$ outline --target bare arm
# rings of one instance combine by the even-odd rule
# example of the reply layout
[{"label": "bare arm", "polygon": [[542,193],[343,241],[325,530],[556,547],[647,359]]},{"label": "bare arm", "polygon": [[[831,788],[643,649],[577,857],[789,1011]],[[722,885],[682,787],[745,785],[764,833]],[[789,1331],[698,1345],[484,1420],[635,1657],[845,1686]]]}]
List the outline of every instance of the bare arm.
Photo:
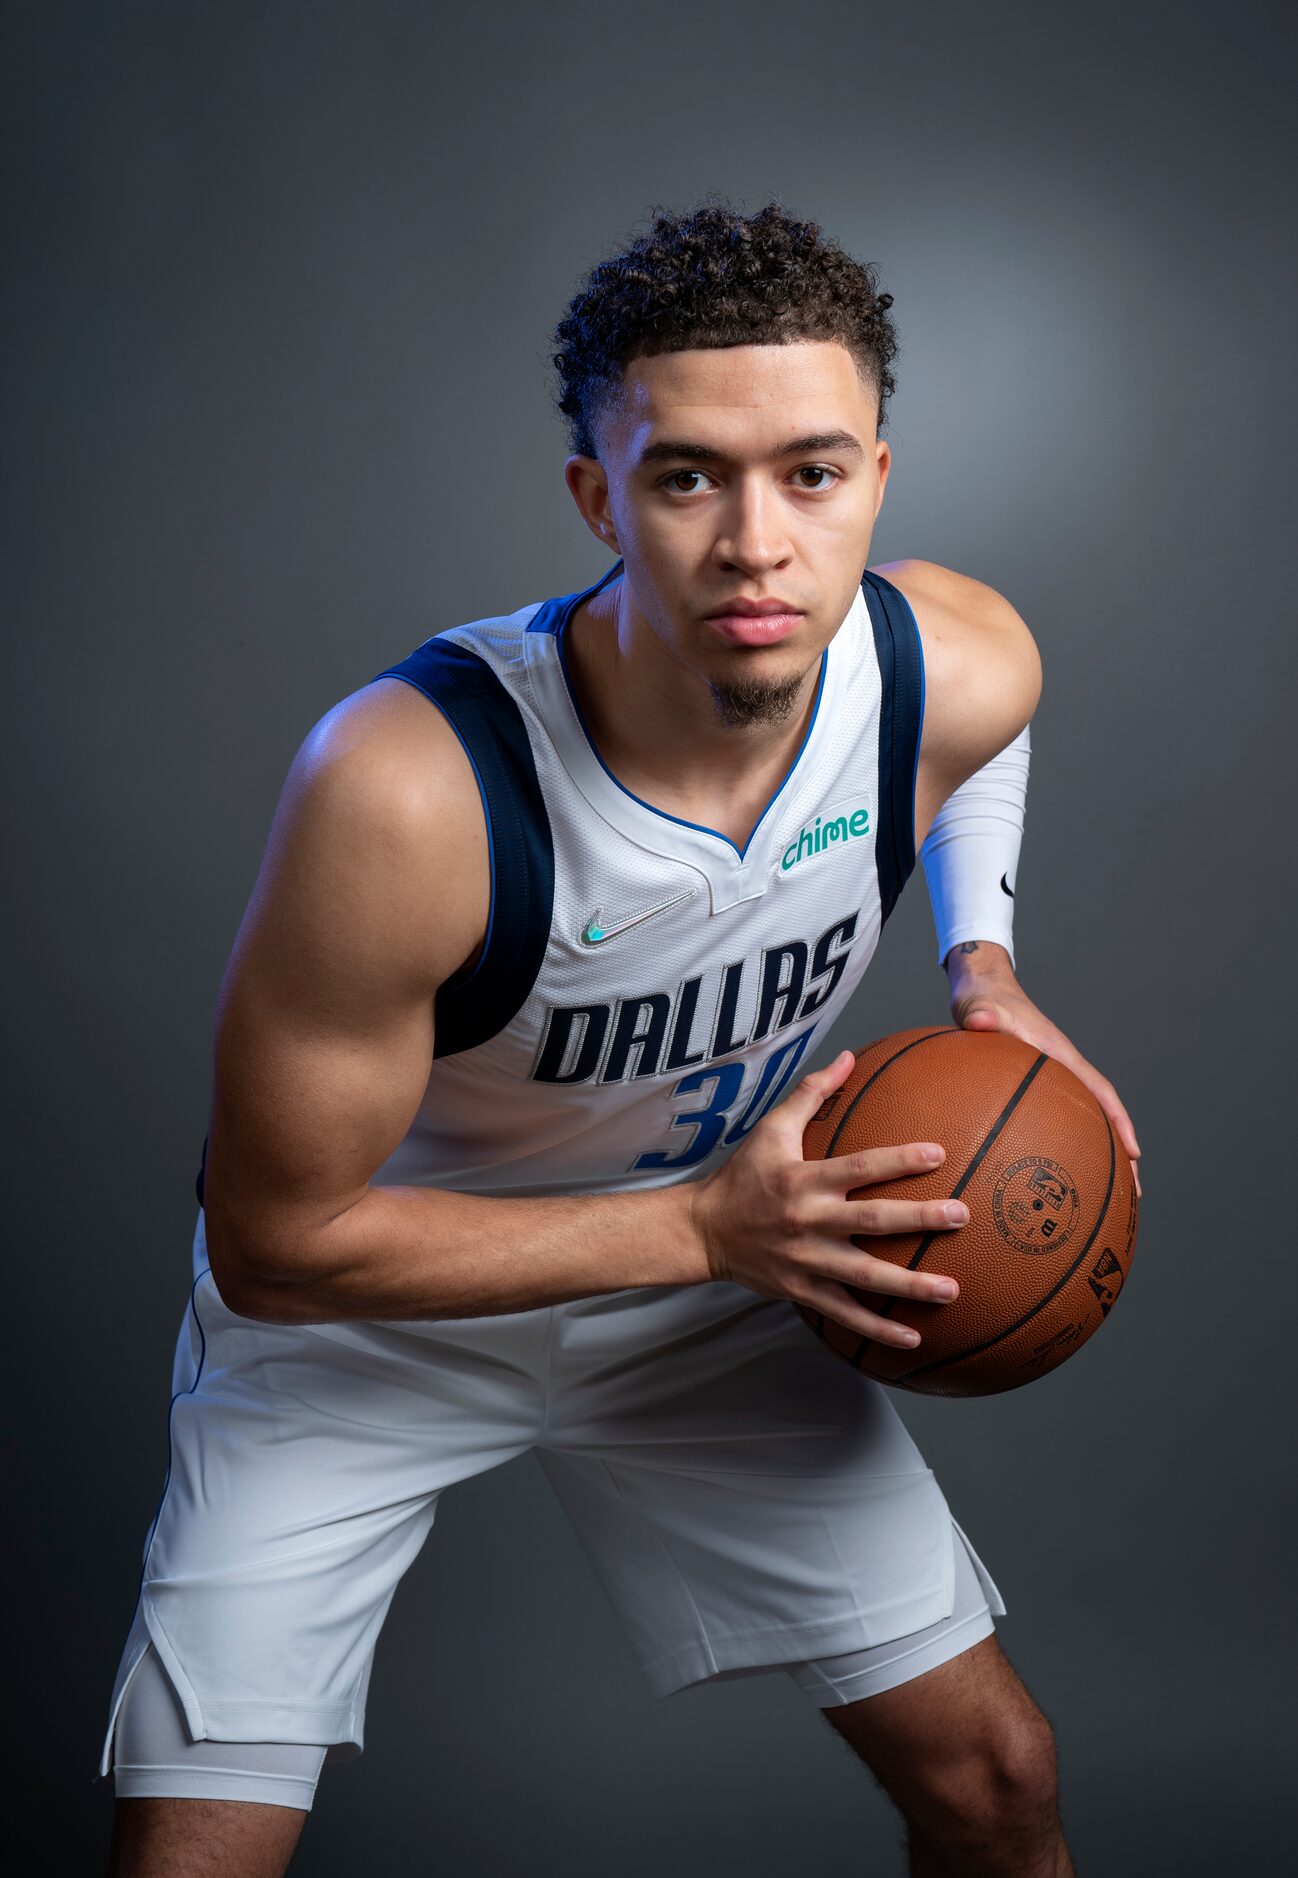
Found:
[{"label": "bare arm", "polygon": [[706,1260],[677,1191],[500,1200],[419,1187],[370,1187],[371,1177],[404,1138],[423,1096],[434,1054],[433,999],[438,986],[477,951],[486,928],[490,882],[485,829],[475,779],[454,735],[429,702],[399,681],[387,679],[340,703],[308,737],[289,772],[255,889],[234,946],[218,1005],[214,1089],[205,1180],[206,1229],[212,1272],[225,1301],[241,1314],[277,1321],[450,1317],[515,1311],[613,1289],[707,1279]]},{"label": "bare arm", "polygon": [[907,596],[919,627],[925,666],[924,722],[916,787],[915,843],[918,850],[946,798],[1009,744],[1030,721],[1040,696],[1041,666],[1035,643],[1024,621],[1004,597],[981,582],[929,562],[907,559],[879,569]]}]

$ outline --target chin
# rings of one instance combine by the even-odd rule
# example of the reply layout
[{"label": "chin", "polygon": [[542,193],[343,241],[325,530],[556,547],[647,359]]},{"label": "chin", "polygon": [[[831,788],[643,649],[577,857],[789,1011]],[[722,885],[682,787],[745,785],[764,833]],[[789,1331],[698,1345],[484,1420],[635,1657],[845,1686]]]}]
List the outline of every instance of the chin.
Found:
[{"label": "chin", "polygon": [[748,656],[728,661],[723,669],[706,674],[716,718],[728,726],[739,728],[763,723],[772,724],[787,722],[805,704],[805,682],[809,672],[819,664],[819,654],[809,664],[804,658],[776,660],[764,654],[755,660]]}]

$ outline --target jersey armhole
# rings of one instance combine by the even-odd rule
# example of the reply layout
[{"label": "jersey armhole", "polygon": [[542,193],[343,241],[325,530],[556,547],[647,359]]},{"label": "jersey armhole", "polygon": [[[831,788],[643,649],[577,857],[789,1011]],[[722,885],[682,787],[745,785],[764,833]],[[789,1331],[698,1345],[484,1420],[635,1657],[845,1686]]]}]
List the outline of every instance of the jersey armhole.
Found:
[{"label": "jersey armhole", "polygon": [[548,942],[553,908],[554,858],[551,831],[527,731],[519,707],[488,663],[471,649],[447,638],[434,637],[374,677],[395,677],[421,691],[444,716],[465,751],[477,781],[487,829],[491,888],[487,931],[480,957],[472,966],[448,979],[435,994],[435,1060],[476,1048],[503,1030],[523,1005],[538,975]]},{"label": "jersey armhole", "polygon": [[867,568],[861,583],[871,620],[881,686],[878,749],[878,791],[880,826],[875,849],[883,921],[889,916],[915,864],[915,799],[925,699],[924,657],[917,622],[905,594],[882,576]]}]

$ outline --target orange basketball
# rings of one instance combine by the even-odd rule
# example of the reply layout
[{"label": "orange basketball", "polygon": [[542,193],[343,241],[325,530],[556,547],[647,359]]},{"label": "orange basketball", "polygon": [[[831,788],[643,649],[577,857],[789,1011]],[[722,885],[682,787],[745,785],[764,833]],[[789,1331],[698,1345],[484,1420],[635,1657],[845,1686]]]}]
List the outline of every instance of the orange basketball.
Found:
[{"label": "orange basketball", "polygon": [[1137,1224],[1137,1200],[1130,1161],[1093,1094],[1065,1066],[1012,1036],[941,1027],[892,1034],[859,1052],[850,1076],[813,1117],[803,1140],[808,1159],[918,1141],[936,1141],[946,1148],[946,1161],[935,1170],[855,1190],[851,1197],[960,1198],[971,1212],[965,1227],[919,1235],[858,1237],[853,1243],[881,1258],[954,1277],[961,1291],[949,1304],[853,1292],[866,1309],[914,1327],[922,1341],[910,1350],[880,1343],[800,1305],[802,1317],[834,1352],[880,1382],[932,1395],[971,1396],[1008,1391],[1050,1372],[1080,1348],[1107,1317],[1130,1269]]}]

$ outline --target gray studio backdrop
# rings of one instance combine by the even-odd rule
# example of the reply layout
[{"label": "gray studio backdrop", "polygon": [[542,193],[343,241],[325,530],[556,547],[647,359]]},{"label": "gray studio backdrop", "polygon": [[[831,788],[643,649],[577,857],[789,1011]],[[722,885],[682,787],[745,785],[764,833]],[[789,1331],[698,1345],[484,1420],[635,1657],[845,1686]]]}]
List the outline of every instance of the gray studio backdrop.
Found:
[{"label": "gray studio backdrop", "polygon": [[[42,5],[11,27],[6,673],[12,852],[5,924],[13,1458],[11,1751],[33,1872],[97,1870],[112,1796],[91,1780],[111,1681],[164,1468],[170,1353],[186,1290],[215,998],[288,762],[322,712],[436,629],[587,584],[603,565],[562,487],[563,435],[547,404],[547,333],[582,271],[659,202],[682,207],[714,189],[750,211],[774,193],[882,267],[904,343],[891,431],[896,463],[871,558],[929,557],[1000,587],[1035,629],[1046,669],[1017,906],[1022,981],[1128,1100],[1145,1150],[1145,1212],[1132,1282],[1102,1334],[1075,1362],[1030,1389],[971,1403],[899,1399],[903,1414],[1008,1600],[1000,1638],[1058,1732],[1065,1818],[1084,1875],[1278,1872],[1290,1813],[1279,1747],[1292,1713],[1281,1635],[1294,1601],[1284,1373],[1292,1308],[1288,1064],[1279,1030],[1294,938],[1281,765],[1291,746],[1291,223],[1284,217],[1291,34],[1278,6],[778,5],[458,8],[316,5]],[[364,1758],[328,1772],[295,1869],[305,1873],[711,1874],[902,1869],[889,1808],[802,1695],[778,1675],[651,1701],[579,1547],[529,1457],[450,1495],[380,1641]],[[914,878],[835,1047],[946,1016],[922,876]]]}]

